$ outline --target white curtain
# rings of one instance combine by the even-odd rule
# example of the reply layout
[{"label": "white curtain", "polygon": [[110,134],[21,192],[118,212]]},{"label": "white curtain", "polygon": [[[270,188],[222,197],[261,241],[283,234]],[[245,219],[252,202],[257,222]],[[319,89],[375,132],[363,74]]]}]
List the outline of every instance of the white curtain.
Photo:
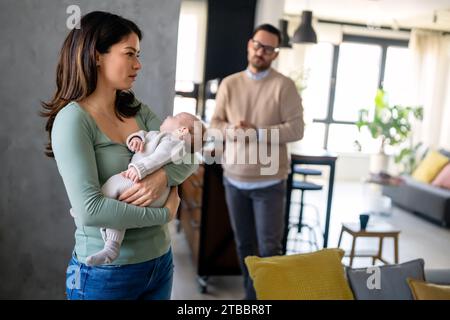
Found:
[{"label": "white curtain", "polygon": [[434,149],[441,148],[450,149],[450,35],[445,35],[441,32],[418,30],[413,30],[411,35],[410,46],[413,57],[413,84],[415,99],[416,103],[424,107],[424,118],[415,131],[414,140],[423,142],[427,146]]}]

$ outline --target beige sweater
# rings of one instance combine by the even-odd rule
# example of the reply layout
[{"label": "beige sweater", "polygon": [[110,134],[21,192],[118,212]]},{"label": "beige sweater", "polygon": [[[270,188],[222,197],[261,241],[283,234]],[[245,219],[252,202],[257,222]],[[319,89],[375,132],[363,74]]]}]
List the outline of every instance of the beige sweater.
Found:
[{"label": "beige sweater", "polygon": [[[223,164],[225,176],[241,181],[255,181],[277,179],[286,179],[290,169],[286,143],[299,140],[303,137],[304,127],[302,102],[295,85],[291,79],[272,69],[269,74],[261,80],[254,80],[249,78],[244,71],[228,76],[221,83],[216,98],[216,106],[210,127],[220,129],[224,135],[226,129],[231,125],[236,125],[242,120],[246,120],[260,129],[278,129],[279,136],[278,153],[274,150],[269,164],[258,155],[256,163],[250,161],[249,159],[257,154],[256,149],[251,147],[252,143],[235,142],[228,139],[225,146],[225,157]],[[246,155],[246,164],[236,164],[236,157]],[[259,149],[266,139],[260,139],[258,143],[254,140],[253,144]],[[271,167],[275,167],[275,171],[269,169],[270,174],[262,173],[261,169]],[[273,150],[269,145],[269,150]]]}]

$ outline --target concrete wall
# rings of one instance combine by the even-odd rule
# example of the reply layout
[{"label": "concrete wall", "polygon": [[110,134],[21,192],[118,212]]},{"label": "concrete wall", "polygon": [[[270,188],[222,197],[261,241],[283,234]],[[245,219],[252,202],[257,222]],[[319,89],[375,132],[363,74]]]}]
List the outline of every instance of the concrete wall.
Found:
[{"label": "concrete wall", "polygon": [[143,30],[144,38],[141,44],[143,69],[134,89],[138,98],[150,106],[161,117],[171,114],[173,104],[177,33],[180,1],[152,0],[67,1],[51,0],[1,0],[0,5],[0,38],[2,43],[0,51],[1,78],[0,87],[0,160],[1,166],[0,177],[0,298],[25,299],[63,299],[65,290],[65,271],[74,243],[74,224],[68,212],[69,206],[63,185],[53,160],[45,157],[43,150],[47,138],[44,129],[44,120],[38,116],[39,101],[49,99],[53,93],[55,85],[55,75],[58,53],[68,30],[66,26],[67,15],[66,11],[67,5],[78,4],[82,14],[95,10],[114,12],[132,20]]}]

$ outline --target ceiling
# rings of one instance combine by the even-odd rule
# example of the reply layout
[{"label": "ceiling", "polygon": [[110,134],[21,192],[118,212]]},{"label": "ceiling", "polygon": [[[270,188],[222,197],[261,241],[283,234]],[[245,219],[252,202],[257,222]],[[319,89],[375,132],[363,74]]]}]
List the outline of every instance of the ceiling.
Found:
[{"label": "ceiling", "polygon": [[284,10],[286,15],[299,15],[302,10],[311,10],[315,18],[365,24],[373,26],[389,26],[395,28],[420,28],[445,31],[450,31],[450,0],[309,0],[285,0],[285,5]]}]

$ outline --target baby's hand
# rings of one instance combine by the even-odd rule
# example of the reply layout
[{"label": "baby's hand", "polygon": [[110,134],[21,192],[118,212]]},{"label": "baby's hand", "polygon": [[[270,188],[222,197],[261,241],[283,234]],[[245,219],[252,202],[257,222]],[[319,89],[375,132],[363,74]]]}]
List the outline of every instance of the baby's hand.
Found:
[{"label": "baby's hand", "polygon": [[122,176],[131,180],[135,183],[139,181],[139,178],[137,170],[133,167],[131,167],[125,171],[121,172],[121,174]]},{"label": "baby's hand", "polygon": [[129,149],[133,152],[143,152],[144,150],[144,141],[142,141],[139,137],[135,137],[131,139],[129,143]]}]

